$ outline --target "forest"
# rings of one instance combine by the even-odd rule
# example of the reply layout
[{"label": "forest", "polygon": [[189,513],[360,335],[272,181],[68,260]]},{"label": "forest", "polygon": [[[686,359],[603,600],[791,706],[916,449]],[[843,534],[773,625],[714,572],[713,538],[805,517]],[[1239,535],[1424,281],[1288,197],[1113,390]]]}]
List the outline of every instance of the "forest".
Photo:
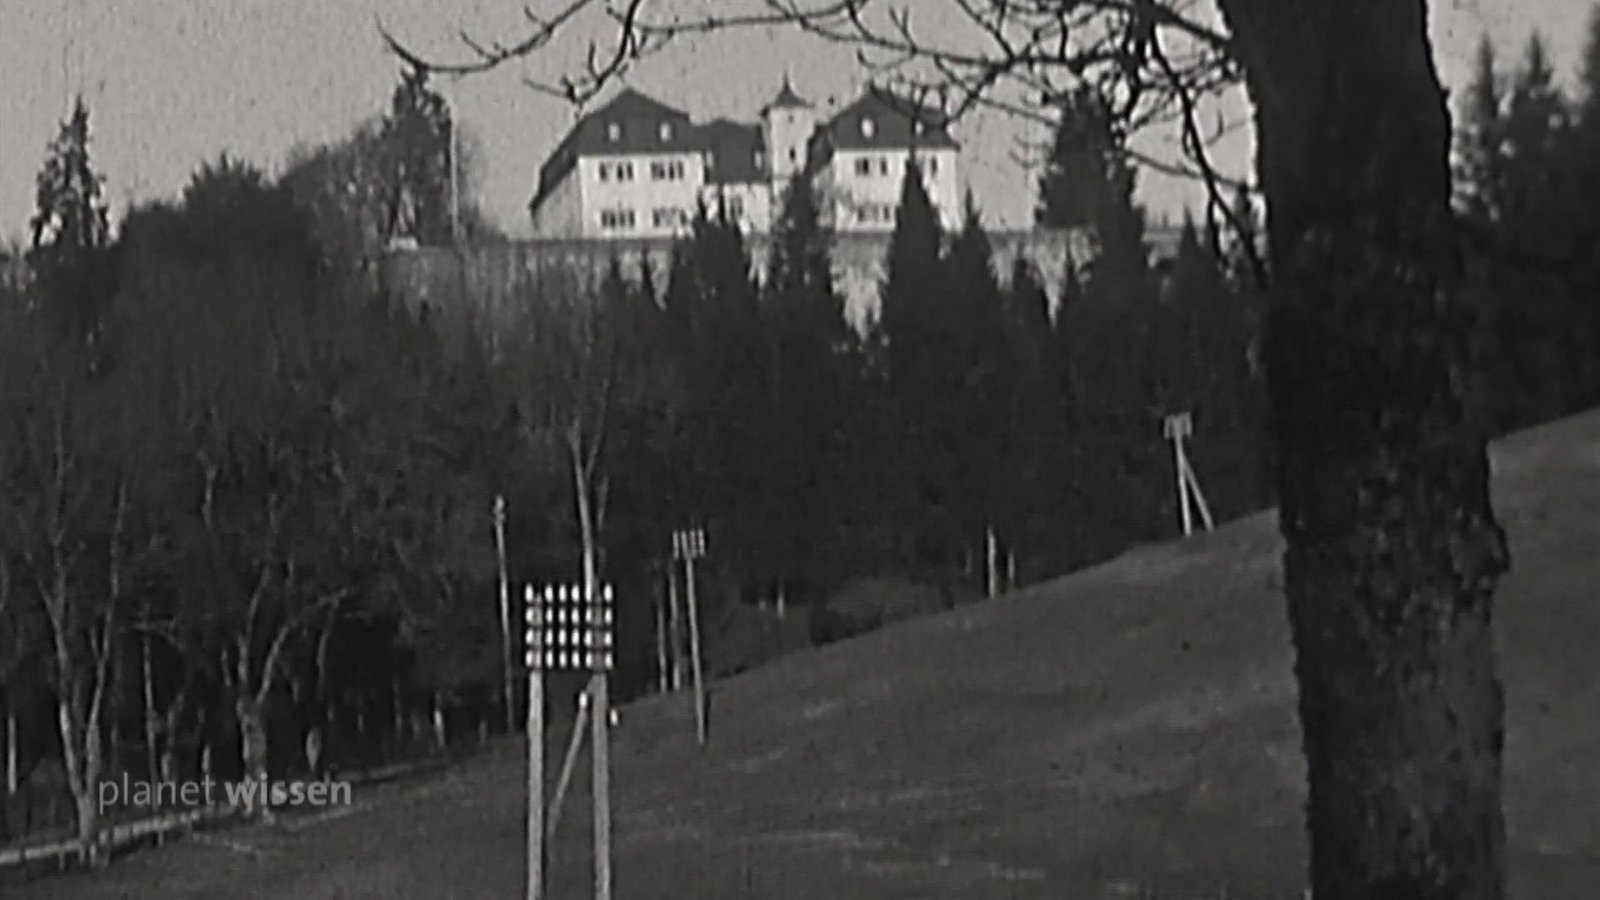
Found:
[{"label": "forest", "polygon": [[[876,315],[864,330],[850,327],[832,281],[828,234],[808,180],[790,183],[764,277],[756,278],[743,234],[717,209],[702,209],[665,272],[619,256],[598,284],[546,273],[519,286],[516,316],[490,324],[453,309],[410,310],[375,288],[369,270],[401,203],[410,203],[424,244],[504,240],[472,206],[452,215],[447,154],[454,121],[422,69],[402,73],[390,108],[340,142],[296,151],[277,178],[228,155],[200,164],[180,197],[131,209],[113,231],[90,146],[90,112],[81,98],[46,150],[29,238],[0,268],[0,702],[4,747],[0,840],[70,828],[89,849],[104,820],[93,787],[106,779],[316,775],[438,753],[516,729],[520,699],[520,585],[580,582],[587,565],[618,592],[620,657],[613,689],[619,701],[676,685],[684,637],[663,612],[674,528],[704,527],[709,547],[701,575],[708,673],[725,677],[782,653],[1045,580],[1178,533],[1179,510],[1165,417],[1192,414],[1192,461],[1219,522],[1277,502],[1276,447],[1263,359],[1265,225],[1258,191],[1239,185],[1225,226],[1187,221],[1175,258],[1151,261],[1122,126],[1093,90],[1065,95],[1038,195],[1037,227],[1088,229],[1097,252],[1070,262],[1058,297],[1026,263],[997,273],[975,198],[959,231],[943,235],[917,171],[908,165]],[[1563,92],[1536,35],[1509,68],[1483,43],[1472,91],[1458,101],[1454,181],[1473,298],[1474,374],[1484,385],[1486,429],[1497,434],[1600,404],[1600,205],[1600,120],[1600,31],[1594,32],[1577,92]]]}]

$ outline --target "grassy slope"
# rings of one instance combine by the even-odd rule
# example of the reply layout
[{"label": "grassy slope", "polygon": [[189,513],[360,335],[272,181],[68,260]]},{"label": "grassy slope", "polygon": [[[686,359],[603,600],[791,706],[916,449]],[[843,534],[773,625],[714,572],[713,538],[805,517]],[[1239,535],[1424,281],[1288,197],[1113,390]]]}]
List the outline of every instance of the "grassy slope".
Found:
[{"label": "grassy slope", "polygon": [[[1257,516],[1188,542],[1148,548],[1064,580],[794,657],[716,686],[712,748],[697,752],[686,701],[655,699],[627,708],[614,748],[618,900],[658,898],[1085,898],[1118,897],[1298,897],[1305,852],[1301,829],[1302,779],[1287,630],[1278,588],[1278,541],[1271,517]],[[1600,413],[1509,438],[1495,449],[1496,503],[1512,537],[1515,569],[1501,589],[1498,629],[1508,702],[1507,807],[1512,829],[1513,896],[1522,900],[1592,897],[1600,872],[1600,597]],[[236,846],[191,841],[125,860],[100,877],[68,876],[5,892],[7,897],[503,898],[521,895],[522,750],[509,744],[434,781],[369,797],[350,815],[293,832],[250,830],[223,835]],[[587,896],[587,779],[579,775],[555,856],[551,898]]]}]

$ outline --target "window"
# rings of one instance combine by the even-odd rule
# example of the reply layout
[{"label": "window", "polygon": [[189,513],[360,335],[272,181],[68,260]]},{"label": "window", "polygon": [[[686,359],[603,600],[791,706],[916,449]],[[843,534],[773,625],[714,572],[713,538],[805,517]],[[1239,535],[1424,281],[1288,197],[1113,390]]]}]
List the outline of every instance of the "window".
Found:
[{"label": "window", "polygon": [[730,218],[736,221],[742,219],[744,215],[743,197],[739,195],[734,195],[727,198],[727,207]]},{"label": "window", "polygon": [[631,208],[625,208],[608,209],[600,211],[600,222],[602,229],[612,230],[633,228],[636,222],[635,213]]},{"label": "window", "polygon": [[663,121],[660,125],[658,131],[659,138],[662,143],[666,143],[672,141],[673,132],[672,123]]},{"label": "window", "polygon": [[935,157],[930,157],[926,159],[925,169],[926,173],[930,175],[938,174],[938,159]]},{"label": "window", "polygon": [[869,117],[863,117],[860,124],[860,129],[862,137],[868,139],[872,139],[876,133],[876,126],[874,120]]},{"label": "window", "polygon": [[892,204],[878,203],[864,203],[857,207],[857,218],[860,223],[867,224],[892,223],[895,215],[895,209]]},{"label": "window", "polygon": [[625,181],[632,181],[634,177],[633,162],[624,161],[614,163],[615,169],[616,180],[620,182]]},{"label": "window", "polygon": [[878,166],[879,174],[883,176],[888,176],[890,173],[890,162],[888,156],[878,157]]},{"label": "window", "polygon": [[608,122],[606,128],[607,140],[614,143],[620,141],[622,134],[621,124],[617,122]]},{"label": "window", "polygon": [[913,121],[913,133],[917,136],[921,136],[925,133],[926,129],[924,122],[919,119]]},{"label": "window", "polygon": [[866,157],[856,159],[854,168],[856,176],[870,176],[872,170],[871,159]]},{"label": "window", "polygon": [[605,182],[610,180],[612,172],[612,164],[607,162],[601,161],[598,167],[598,176],[600,181]]},{"label": "window", "polygon": [[656,228],[673,228],[683,226],[687,221],[687,215],[683,209],[676,207],[658,207],[652,211],[652,225]]},{"label": "window", "polygon": [[674,181],[683,179],[685,175],[685,165],[681,159],[670,159],[668,160],[655,160],[650,163],[650,172],[652,180],[669,180]]}]

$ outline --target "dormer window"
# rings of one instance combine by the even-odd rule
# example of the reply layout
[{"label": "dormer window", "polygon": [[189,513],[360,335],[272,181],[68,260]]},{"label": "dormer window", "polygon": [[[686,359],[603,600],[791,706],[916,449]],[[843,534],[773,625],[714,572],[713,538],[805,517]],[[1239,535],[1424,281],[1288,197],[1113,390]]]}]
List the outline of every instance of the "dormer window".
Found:
[{"label": "dormer window", "polygon": [[861,121],[860,127],[862,138],[871,139],[876,135],[876,123],[871,117],[864,117]]},{"label": "dormer window", "polygon": [[925,133],[926,129],[924,122],[919,119],[913,121],[913,133],[917,136],[921,136]]},{"label": "dormer window", "polygon": [[662,143],[666,143],[672,141],[673,130],[670,122],[662,122],[659,127],[658,132],[659,138]]},{"label": "dormer window", "polygon": [[616,122],[608,122],[606,128],[606,132],[607,140],[614,143],[620,141],[622,131],[620,123]]}]

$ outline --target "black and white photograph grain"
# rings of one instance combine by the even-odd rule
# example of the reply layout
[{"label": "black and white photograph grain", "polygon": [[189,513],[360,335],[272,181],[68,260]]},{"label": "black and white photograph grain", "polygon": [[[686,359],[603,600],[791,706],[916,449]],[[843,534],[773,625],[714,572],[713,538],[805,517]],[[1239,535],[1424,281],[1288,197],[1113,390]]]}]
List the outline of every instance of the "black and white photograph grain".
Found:
[{"label": "black and white photograph grain", "polygon": [[1595,900],[1600,897],[1600,0],[0,0],[0,896],[8,900]]}]

